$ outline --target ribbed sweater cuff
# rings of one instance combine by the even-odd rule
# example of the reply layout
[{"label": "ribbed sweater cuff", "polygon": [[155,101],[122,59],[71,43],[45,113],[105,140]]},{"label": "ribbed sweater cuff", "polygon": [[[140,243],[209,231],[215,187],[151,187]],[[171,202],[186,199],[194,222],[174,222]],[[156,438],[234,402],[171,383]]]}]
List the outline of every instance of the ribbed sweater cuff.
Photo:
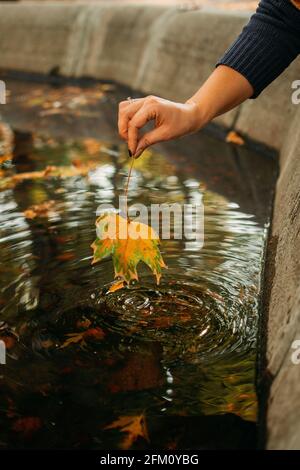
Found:
[{"label": "ribbed sweater cuff", "polygon": [[227,65],[243,75],[247,79],[254,89],[254,95],[250,98],[256,98],[272,81],[276,79],[295,58],[298,54],[298,50],[289,43],[287,35],[270,24],[252,20],[251,25],[246,27],[237,39],[225,53],[216,65]]}]

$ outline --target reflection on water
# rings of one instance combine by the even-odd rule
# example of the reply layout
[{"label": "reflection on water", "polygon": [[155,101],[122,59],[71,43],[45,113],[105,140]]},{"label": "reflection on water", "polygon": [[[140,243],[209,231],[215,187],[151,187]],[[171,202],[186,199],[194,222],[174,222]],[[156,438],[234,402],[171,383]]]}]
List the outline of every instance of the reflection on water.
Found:
[{"label": "reflection on water", "polygon": [[[133,444],[134,448],[188,448],[245,447],[253,445],[257,405],[254,384],[256,339],[258,319],[257,304],[265,231],[253,214],[243,212],[237,203],[207,189],[196,172],[193,176],[160,153],[148,152],[135,163],[129,193],[130,203],[194,203],[203,195],[205,210],[205,246],[200,250],[196,242],[165,239],[160,247],[169,269],[164,272],[160,286],[156,286],[149,269],[139,266],[140,282],[108,295],[107,290],[113,278],[112,262],[108,259],[91,268],[91,243],[95,237],[95,219],[97,206],[102,202],[116,204],[124,186],[129,164],[125,148],[86,139],[78,142],[36,138],[31,158],[30,171],[44,169],[47,165],[74,166],[91,165],[88,175],[28,179],[0,191],[0,304],[1,314],[0,335],[7,343],[7,365],[1,369],[0,412],[0,443],[2,447],[37,447],[118,448],[124,433],[104,428],[119,417],[145,413],[151,444],[141,438]],[[24,212],[33,205],[38,206],[52,200],[51,209],[29,218]],[[6,177],[19,170],[8,165],[5,170]]]}]

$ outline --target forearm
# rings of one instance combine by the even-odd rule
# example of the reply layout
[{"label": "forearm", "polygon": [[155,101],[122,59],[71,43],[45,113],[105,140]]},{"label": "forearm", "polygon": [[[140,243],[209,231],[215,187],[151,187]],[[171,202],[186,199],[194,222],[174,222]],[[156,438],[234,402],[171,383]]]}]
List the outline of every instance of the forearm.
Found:
[{"label": "forearm", "polygon": [[239,36],[220,59],[216,65],[227,65],[243,75],[251,84],[254,90],[254,95],[250,98],[255,98],[273,81],[284,71],[297,56],[300,52],[300,11],[288,0],[261,0],[256,12],[252,17]]},{"label": "forearm", "polygon": [[[300,51],[300,7],[300,0],[292,0],[295,6],[288,0],[261,0],[257,11],[241,34],[218,62],[217,67],[208,79],[194,95],[184,104],[153,96],[120,103],[118,124],[120,136],[126,141],[131,154],[138,158],[146,148],[156,143],[173,139],[195,132],[217,116],[230,110],[249,98],[255,98],[296,58]],[[140,131],[148,121],[154,121],[154,128],[141,136]]]},{"label": "forearm", "polygon": [[226,112],[234,108],[253,95],[254,91],[252,86],[244,76],[227,66],[218,66],[203,85],[186,103],[197,103],[199,115],[199,123],[201,127],[217,116]]},{"label": "forearm", "polygon": [[249,98],[255,98],[296,58],[300,51],[300,11],[288,0],[261,0],[256,13],[252,17],[250,21],[243,31],[218,62],[216,69],[204,84],[187,102],[197,103],[199,115],[199,128],[215,117],[233,108]]}]

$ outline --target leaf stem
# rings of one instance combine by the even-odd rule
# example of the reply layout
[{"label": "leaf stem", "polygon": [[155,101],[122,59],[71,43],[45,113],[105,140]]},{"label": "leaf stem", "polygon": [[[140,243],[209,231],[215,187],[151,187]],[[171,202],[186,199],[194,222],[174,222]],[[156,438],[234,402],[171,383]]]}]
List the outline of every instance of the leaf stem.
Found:
[{"label": "leaf stem", "polygon": [[131,162],[127,179],[124,192],[125,199],[126,215],[128,222],[130,222],[130,220],[128,214],[128,194],[129,184],[131,176],[134,163],[134,159],[135,158],[131,157]]}]

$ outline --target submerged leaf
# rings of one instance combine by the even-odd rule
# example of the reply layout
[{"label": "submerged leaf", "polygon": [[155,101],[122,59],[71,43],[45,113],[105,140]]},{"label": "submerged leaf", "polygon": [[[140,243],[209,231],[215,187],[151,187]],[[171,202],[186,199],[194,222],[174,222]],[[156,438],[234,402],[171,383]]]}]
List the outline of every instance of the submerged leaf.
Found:
[{"label": "submerged leaf", "polygon": [[[128,284],[132,280],[138,280],[137,267],[138,263],[142,261],[150,268],[155,276],[158,284],[161,277],[162,268],[166,267],[159,249],[159,238],[155,231],[149,226],[138,222],[131,221],[115,213],[108,213],[99,217],[96,222],[97,232],[98,236],[92,246],[94,251],[93,264],[112,254],[115,273],[115,277]],[[112,286],[112,291],[124,286],[120,284],[117,286]]]},{"label": "submerged leaf", "polygon": [[51,200],[42,203],[31,206],[26,210],[23,212],[24,216],[28,219],[34,219],[38,217],[45,218],[54,214],[55,214],[55,210],[54,209],[55,205],[55,201]]},{"label": "submerged leaf", "polygon": [[20,173],[15,174],[12,176],[4,178],[0,180],[0,190],[3,190],[13,188],[24,181],[30,180],[47,179],[53,178],[66,179],[78,176],[87,176],[91,170],[97,169],[97,162],[90,161],[80,164],[75,160],[72,165],[68,166],[48,166],[43,170]]},{"label": "submerged leaf", "polygon": [[21,433],[25,438],[29,438],[36,432],[40,429],[42,425],[42,420],[38,417],[34,417],[30,416],[28,417],[20,418],[16,420],[13,424],[12,428],[14,432]]},{"label": "submerged leaf", "polygon": [[241,146],[245,144],[245,142],[243,138],[238,134],[234,131],[230,131],[227,135],[226,138],[226,142]]},{"label": "submerged leaf", "polygon": [[84,333],[86,332],[83,332],[79,333],[72,333],[65,335],[69,337],[60,347],[61,349],[69,346],[72,344],[81,343],[81,345],[85,345],[86,344],[84,340]]},{"label": "submerged leaf", "polygon": [[98,155],[101,149],[102,145],[102,143],[98,140],[91,138],[87,138],[83,140],[83,142],[84,148],[88,155],[93,156]]},{"label": "submerged leaf", "polygon": [[66,348],[72,344],[76,344],[80,343],[81,347],[86,345],[86,340],[88,339],[101,340],[105,337],[105,334],[103,330],[99,327],[94,327],[96,328],[90,328],[87,330],[82,332],[76,333],[70,333],[66,335],[68,338],[60,347],[60,349]]},{"label": "submerged leaf", "polygon": [[127,435],[122,442],[120,446],[123,450],[129,449],[136,440],[140,437],[148,441],[149,442],[148,430],[147,429],[145,417],[143,414],[135,416],[122,416],[112,423],[103,429],[119,429],[123,432],[128,434]]}]

